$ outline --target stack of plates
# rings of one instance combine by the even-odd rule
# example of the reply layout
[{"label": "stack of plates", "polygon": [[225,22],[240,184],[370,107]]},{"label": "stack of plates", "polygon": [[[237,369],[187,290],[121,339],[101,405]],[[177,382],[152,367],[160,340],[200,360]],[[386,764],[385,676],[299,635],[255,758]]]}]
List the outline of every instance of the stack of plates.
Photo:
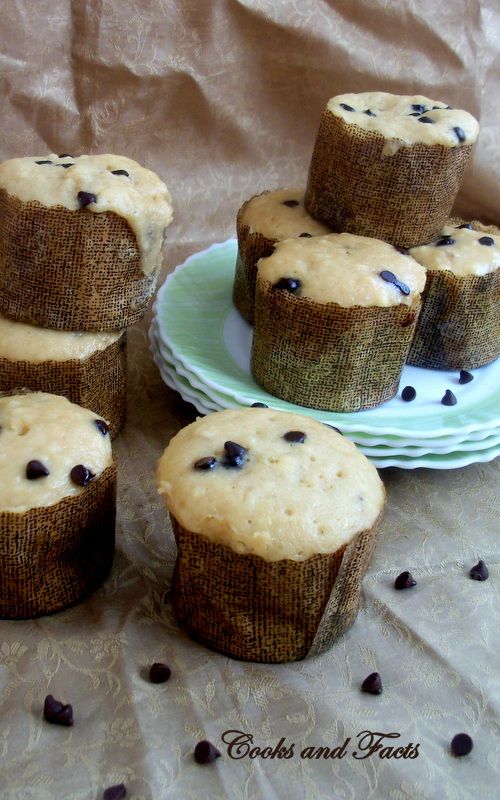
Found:
[{"label": "stack of plates", "polygon": [[[191,256],[170,275],[158,292],[150,334],[152,353],[164,382],[204,414],[217,410],[262,402],[274,408],[298,412],[334,426],[355,442],[377,467],[395,466],[410,469],[417,467],[444,469],[464,466],[471,463],[490,461],[500,454],[500,360],[473,372],[474,381],[460,386],[457,373],[436,371],[405,367],[400,386],[412,385],[418,394],[413,402],[404,402],[399,395],[377,408],[354,413],[326,412],[297,406],[278,399],[262,390],[251,377],[249,363],[252,330],[232,305],[232,288],[237,245],[234,238]],[[447,388],[458,398],[456,406],[443,406],[441,400]]]}]

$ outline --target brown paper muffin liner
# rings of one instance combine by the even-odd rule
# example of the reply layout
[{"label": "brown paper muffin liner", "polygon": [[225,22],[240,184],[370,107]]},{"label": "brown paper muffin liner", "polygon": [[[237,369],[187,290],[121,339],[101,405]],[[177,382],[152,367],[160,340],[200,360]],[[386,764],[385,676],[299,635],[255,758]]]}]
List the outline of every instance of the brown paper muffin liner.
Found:
[{"label": "brown paper muffin liner", "polygon": [[416,299],[413,304],[388,307],[342,307],[334,303],[319,303],[309,298],[298,298],[289,292],[274,289],[271,283],[258,277],[255,322],[251,356],[251,370],[257,382],[272,395],[299,405],[330,411],[349,412],[376,406],[396,395],[401,374],[413,336],[420,307],[420,300]]},{"label": "brown paper muffin liner", "polygon": [[134,233],[125,220],[112,212],[96,213],[84,210],[72,211],[60,206],[47,207],[38,202],[24,202],[0,189],[0,312],[14,319],[48,328],[77,331],[115,331],[133,324],[143,317],[155,288],[159,268],[147,276],[142,272],[140,250]]},{"label": "brown paper muffin liner", "polygon": [[[500,267],[494,271],[482,276],[456,276],[451,271],[428,270],[425,288],[422,297],[422,309],[407,360],[413,366],[442,370],[474,369],[488,364],[500,355]],[[474,229],[499,236],[500,231],[497,227],[484,225],[474,220],[472,224]],[[464,220],[452,219],[446,224],[459,225]]]},{"label": "brown paper muffin liner", "polygon": [[254,319],[254,312],[258,258],[270,256],[278,239],[270,239],[257,232],[251,232],[249,226],[242,223],[241,219],[248,203],[255,198],[251,198],[241,206],[238,212],[236,225],[238,248],[233,289],[233,303],[246,320],[253,325]]},{"label": "brown paper muffin liner", "polygon": [[172,584],[172,603],[177,620],[197,641],[225,655],[242,660],[275,663],[298,660],[318,655],[326,650],[354,621],[358,612],[362,578],[367,570],[374,547],[377,525],[356,535],[348,545],[331,554],[315,555],[304,561],[283,560],[270,562],[251,554],[240,555],[224,545],[214,543],[204,536],[185,530],[172,516],[172,525],[178,549]]},{"label": "brown paper muffin liner", "polygon": [[102,351],[96,352],[85,359],[70,359],[63,361],[47,361],[39,363],[33,363],[26,361],[13,361],[0,356],[0,392],[11,393],[24,389],[49,393],[65,396],[72,402],[91,410],[109,423],[111,439],[121,431],[126,419],[126,394],[127,372],[126,331],[120,338]]},{"label": "brown paper muffin liner", "polygon": [[0,617],[6,619],[28,619],[59,611],[80,601],[92,592],[103,582],[110,570],[114,552],[115,511],[116,503],[116,466],[114,462],[99,476],[88,484],[80,495],[64,498],[53,506],[31,509],[23,513],[0,512]]},{"label": "brown paper muffin liner", "polygon": [[473,145],[449,147],[419,143],[401,146],[394,155],[384,155],[383,150],[388,140],[378,132],[364,130],[355,124],[349,124],[326,109],[323,113],[311,160],[304,204],[308,213],[337,232],[348,232],[384,240],[396,246],[409,247],[427,243],[439,234],[456,196]]}]

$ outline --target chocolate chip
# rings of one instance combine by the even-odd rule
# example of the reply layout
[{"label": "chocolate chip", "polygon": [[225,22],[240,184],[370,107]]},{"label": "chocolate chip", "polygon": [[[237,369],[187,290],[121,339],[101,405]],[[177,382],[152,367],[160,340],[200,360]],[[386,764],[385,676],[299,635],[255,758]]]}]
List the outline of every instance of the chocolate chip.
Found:
[{"label": "chocolate chip", "polygon": [[99,419],[95,420],[94,421],[95,425],[103,436],[107,435],[109,431],[109,427],[108,423],[103,420]]},{"label": "chocolate chip", "polygon": [[451,390],[447,389],[441,401],[442,404],[448,406],[453,406],[457,404],[457,400],[455,396]]},{"label": "chocolate chip", "polygon": [[85,208],[88,205],[97,202],[97,196],[89,192],[81,191],[77,195],[79,203],[81,209]]},{"label": "chocolate chip", "polygon": [[419,112],[413,112],[408,114],[407,116],[418,117],[419,117],[422,112],[418,111]]},{"label": "chocolate chip", "polygon": [[479,581],[484,581],[488,579],[489,575],[489,571],[484,561],[480,559],[477,564],[472,567],[469,572],[471,579]]},{"label": "chocolate chip", "polygon": [[364,692],[374,694],[382,694],[382,683],[380,674],[377,671],[368,675],[363,682],[360,689]]},{"label": "chocolate chip", "polygon": [[206,456],[201,458],[194,462],[193,467],[194,469],[203,470],[209,470],[213,469],[216,465],[217,461],[215,457],[211,456]]},{"label": "chocolate chip", "polygon": [[65,163],[63,164],[57,165],[63,168],[68,168],[73,166],[73,164],[71,163]]},{"label": "chocolate chip", "polygon": [[434,124],[434,120],[426,116],[422,116],[418,118],[418,121],[422,123],[433,124]]},{"label": "chocolate chip", "polygon": [[459,384],[465,384],[469,383],[474,380],[474,376],[469,372],[465,370],[461,370],[460,373],[459,380]]},{"label": "chocolate chip", "polygon": [[459,142],[460,143],[464,143],[466,140],[466,136],[464,132],[460,127],[457,126],[453,128],[453,130]]},{"label": "chocolate chip", "polygon": [[311,238],[312,236],[313,235],[307,232],[303,232],[299,234],[299,238]]},{"label": "chocolate chip", "polygon": [[403,401],[408,402],[413,401],[416,397],[416,391],[413,386],[407,385],[409,386],[404,387],[401,393],[401,397]]},{"label": "chocolate chip", "polygon": [[301,285],[301,280],[294,278],[289,278],[285,277],[280,279],[272,288],[280,290],[285,290],[291,292],[295,292],[299,289]]},{"label": "chocolate chip", "polygon": [[70,704],[65,705],[58,701],[50,694],[46,696],[44,703],[43,715],[45,720],[50,723],[66,726],[73,726],[73,710]]},{"label": "chocolate chip", "polygon": [[444,110],[449,107],[443,106],[434,106],[430,109],[433,110]]},{"label": "chocolate chip", "polygon": [[292,199],[288,199],[290,200],[285,200],[281,203],[284,205],[291,208],[294,207],[298,206],[300,204],[298,200]]},{"label": "chocolate chip", "polygon": [[426,110],[425,106],[422,104],[411,104],[412,111],[417,112],[420,114],[424,113]]},{"label": "chocolate chip", "polygon": [[211,763],[221,756],[220,752],[213,744],[206,740],[198,742],[194,750],[194,758],[197,763],[202,764]]},{"label": "chocolate chip", "polygon": [[70,474],[70,478],[73,483],[78,486],[84,487],[96,476],[88,468],[81,464],[79,464],[72,468]]},{"label": "chocolate chip", "polygon": [[294,443],[303,443],[306,438],[306,433],[299,431],[289,431],[282,436],[287,442]]},{"label": "chocolate chip", "polygon": [[366,109],[363,113],[367,115],[372,117],[376,117],[377,115],[370,109]]},{"label": "chocolate chip", "polygon": [[454,756],[461,757],[467,755],[472,751],[473,747],[473,740],[468,734],[464,733],[459,733],[452,738],[451,745],[451,751]]},{"label": "chocolate chip", "polygon": [[103,794],[103,800],[123,800],[126,796],[127,792],[126,787],[123,783],[108,787]]},{"label": "chocolate chip", "polygon": [[52,164],[54,163],[50,160],[40,160],[35,162],[37,165]]},{"label": "chocolate chip", "polygon": [[354,112],[355,110],[354,108],[349,105],[345,103],[340,103],[340,107],[347,111]]},{"label": "chocolate chip", "polygon": [[493,246],[495,243],[493,238],[488,236],[484,236],[478,239],[479,244],[486,246]]},{"label": "chocolate chip", "polygon": [[394,585],[397,590],[401,590],[405,589],[410,588],[416,585],[416,581],[414,579],[412,575],[409,571],[404,571],[398,575],[394,581]]},{"label": "chocolate chip", "polygon": [[443,235],[436,241],[435,246],[447,246],[452,245],[456,242],[455,241],[451,236],[447,235]]},{"label": "chocolate chip", "polygon": [[113,170],[112,169],[111,174],[116,175],[122,175],[128,177],[129,177],[129,173],[126,170],[122,169],[116,169],[118,170]]},{"label": "chocolate chip", "polygon": [[268,405],[264,404],[266,403],[258,402],[256,402],[251,405],[252,408],[268,408]]},{"label": "chocolate chip", "polygon": [[241,467],[245,462],[247,453],[247,449],[238,443],[229,440],[224,443],[225,454],[222,464],[227,467]]},{"label": "chocolate chip", "polygon": [[401,246],[394,246],[396,250],[400,253],[404,255],[409,255],[409,248]]},{"label": "chocolate chip", "polygon": [[391,271],[385,270],[379,273],[380,277],[387,282],[393,284],[397,288],[406,296],[410,294],[410,288],[405,284],[398,280],[394,274]]},{"label": "chocolate chip", "polygon": [[471,223],[464,223],[454,227],[456,227],[456,229],[467,229],[472,230],[473,228]]},{"label": "chocolate chip", "polygon": [[32,460],[27,463],[26,469],[26,478],[30,480],[35,480],[44,477],[48,476],[50,474],[48,468],[44,464],[37,460]]},{"label": "chocolate chip", "polygon": [[67,157],[71,158],[75,158],[70,154],[66,153],[62,154],[59,154],[58,157],[62,159],[63,158],[67,158]]},{"label": "chocolate chip", "polygon": [[168,681],[171,675],[171,670],[166,664],[159,662],[154,662],[150,668],[149,673],[149,678],[152,683],[157,684],[164,683]]}]

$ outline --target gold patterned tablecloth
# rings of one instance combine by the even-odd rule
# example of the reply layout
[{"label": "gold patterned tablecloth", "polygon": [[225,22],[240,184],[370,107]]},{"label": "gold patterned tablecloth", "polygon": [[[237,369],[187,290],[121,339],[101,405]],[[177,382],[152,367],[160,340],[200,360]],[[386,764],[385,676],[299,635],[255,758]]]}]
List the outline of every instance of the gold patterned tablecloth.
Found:
[{"label": "gold patterned tablecloth", "polygon": [[[103,587],[80,606],[36,621],[0,622],[0,800],[95,800],[109,785],[125,782],[131,800],[260,800],[316,798],[419,800],[497,797],[500,776],[498,662],[500,647],[498,530],[500,461],[447,471],[387,469],[381,472],[388,491],[388,504],[373,562],[365,579],[360,614],[355,624],[326,655],[303,662],[278,666],[240,663],[206,650],[179,631],[166,595],[175,559],[175,544],[154,481],[156,462],[171,436],[196,413],[162,382],[147,347],[150,315],[130,331],[128,423],[115,444],[119,467],[117,547],[113,571]],[[375,88],[403,92],[417,90],[466,108],[480,117],[482,132],[458,204],[458,212],[494,221],[500,198],[498,47],[498,9],[494,0],[454,3],[452,9],[429,2],[358,0],[352,3],[281,0],[91,1],[42,0],[37,3],[9,0],[3,5],[1,158],[50,152],[121,152],[158,171],[175,196],[176,220],[169,230],[164,275],[191,253],[234,234],[235,211],[246,197],[268,187],[303,184],[320,115],[326,100],[335,93]],[[43,698],[49,693],[74,707],[74,727],[51,726],[42,720]],[[223,752],[217,763],[200,767],[192,760],[194,744],[207,737]],[[474,750],[462,760],[450,755],[450,738],[463,730],[474,738]],[[173,677],[164,685],[151,685],[146,676],[154,660],[169,663]],[[360,692],[361,681],[373,670],[382,674],[384,692],[377,697]],[[395,592],[393,577],[410,568],[418,583],[411,591]],[[485,582],[470,581],[468,570],[480,557],[488,563],[491,577]],[[371,751],[384,733],[383,746],[404,747],[398,759],[387,750]],[[253,747],[274,749],[275,757],[261,758]]]}]

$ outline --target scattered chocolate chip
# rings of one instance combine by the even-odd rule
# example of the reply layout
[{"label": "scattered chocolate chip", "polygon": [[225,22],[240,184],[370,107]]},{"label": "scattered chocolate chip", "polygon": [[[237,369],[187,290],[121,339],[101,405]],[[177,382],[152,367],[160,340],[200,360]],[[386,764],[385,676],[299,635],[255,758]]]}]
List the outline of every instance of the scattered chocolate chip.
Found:
[{"label": "scattered chocolate chip", "polygon": [[459,733],[452,738],[451,745],[451,751],[454,756],[461,757],[467,755],[472,751],[473,747],[473,740],[468,734],[464,733]]},{"label": "scattered chocolate chip", "polygon": [[247,449],[241,445],[235,442],[229,440],[224,443],[225,456],[224,454],[223,465],[227,467],[241,467],[245,462],[247,453]]},{"label": "scattered chocolate chip", "polygon": [[66,153],[62,154],[59,154],[58,157],[62,159],[63,158],[67,158],[67,157],[71,158],[75,158],[70,154]]},{"label": "scattered chocolate chip", "polygon": [[377,115],[370,109],[366,109],[363,113],[367,115],[372,117],[376,117]]},{"label": "scattered chocolate chip", "polygon": [[396,276],[392,272],[387,270],[383,270],[383,271],[379,273],[380,277],[387,282],[393,284],[397,288],[406,296],[410,294],[410,288],[405,284],[398,280]]},{"label": "scattered chocolate chip", "polygon": [[171,676],[171,670],[166,664],[159,662],[154,662],[150,668],[149,673],[149,678],[152,683],[157,684],[164,683],[168,681]]},{"label": "scattered chocolate chip", "polygon": [[112,169],[111,174],[116,175],[122,175],[128,177],[129,177],[129,173],[126,170],[122,169],[116,169],[118,170],[113,170]]},{"label": "scattered chocolate chip", "polygon": [[457,226],[454,226],[458,229],[467,229],[472,230],[473,228],[471,223],[464,223]]},{"label": "scattered chocolate chip", "polygon": [[268,405],[264,403],[260,402],[256,402],[251,405],[252,408],[268,408]]},{"label": "scattered chocolate chip", "polygon": [[480,559],[477,564],[472,567],[469,572],[471,579],[479,581],[484,581],[488,579],[489,575],[489,571],[484,561]]},{"label": "scattered chocolate chip", "polygon": [[202,764],[211,763],[221,756],[220,752],[213,744],[206,740],[198,742],[194,750],[194,758],[197,763]]},{"label": "scattered chocolate chip", "polygon": [[436,241],[435,246],[447,246],[452,245],[456,242],[455,241],[451,236],[447,235],[443,235]]},{"label": "scattered chocolate chip", "polygon": [[65,163],[58,165],[59,166],[66,169],[73,166],[73,163]]},{"label": "scattered chocolate chip", "polygon": [[52,164],[54,163],[50,160],[40,160],[35,162],[37,165]]},{"label": "scattered chocolate chip", "polygon": [[73,483],[78,486],[84,487],[96,476],[88,468],[81,464],[79,464],[72,468],[70,474],[70,478]]},{"label": "scattered chocolate chip", "polygon": [[30,480],[35,480],[44,477],[48,476],[50,474],[48,468],[44,464],[37,460],[32,460],[27,463],[26,469],[26,478]]},{"label": "scattered chocolate chip", "polygon": [[340,103],[340,107],[347,111],[354,112],[355,110],[354,108],[349,105],[345,103]]},{"label": "scattered chocolate chip", "polygon": [[478,239],[479,244],[486,246],[493,246],[495,243],[493,238],[489,236],[484,236]]},{"label": "scattered chocolate chip", "polygon": [[284,205],[291,208],[294,207],[298,206],[300,204],[298,200],[292,199],[288,199],[290,200],[285,200],[281,203]]},{"label": "scattered chocolate chip", "polygon": [[382,694],[382,683],[380,674],[377,671],[368,675],[363,682],[361,686],[361,690],[368,693],[375,694]]},{"label": "scattered chocolate chip", "polygon": [[194,469],[203,470],[209,470],[213,469],[216,465],[217,461],[215,457],[211,456],[206,456],[201,458],[194,462],[193,467]]},{"label": "scattered chocolate chip", "polygon": [[416,585],[416,581],[414,579],[412,575],[409,571],[404,571],[398,575],[394,581],[394,585],[397,590],[401,590],[405,589],[410,588]]},{"label": "scattered chocolate chip", "polygon": [[58,701],[50,694],[46,696],[44,703],[43,715],[45,720],[50,723],[66,726],[73,726],[73,710],[70,704],[65,705]]},{"label": "scattered chocolate chip", "polygon": [[109,431],[109,427],[108,423],[103,420],[99,419],[95,420],[94,421],[96,426],[100,432],[103,436],[107,435]]},{"label": "scattered chocolate chip", "polygon": [[103,800],[123,800],[126,796],[127,792],[126,787],[123,783],[108,787],[103,794]]},{"label": "scattered chocolate chip", "polygon": [[301,280],[294,278],[285,278],[280,279],[272,288],[280,290],[285,290],[291,292],[295,292],[299,289],[301,285]]},{"label": "scattered chocolate chip", "polygon": [[418,121],[422,123],[433,124],[434,124],[434,120],[426,116],[422,116],[418,118]]},{"label": "scattered chocolate chip", "polygon": [[417,112],[420,114],[424,113],[426,110],[425,106],[422,104],[411,104],[412,111]]},{"label": "scattered chocolate chip", "polygon": [[469,372],[465,370],[461,370],[460,373],[459,380],[459,384],[467,384],[474,380],[474,376]]},{"label": "scattered chocolate chip", "polygon": [[299,238],[311,238],[312,236],[313,235],[307,232],[303,232],[299,234]]},{"label": "scattered chocolate chip", "polygon": [[442,404],[448,406],[453,406],[457,404],[457,400],[455,396],[451,390],[447,389],[441,401]]},{"label": "scattered chocolate chip", "polygon": [[306,438],[306,434],[301,431],[289,431],[284,434],[283,438],[288,442],[293,443],[303,443]]},{"label": "scattered chocolate chip", "polygon": [[80,208],[84,208],[88,205],[97,202],[97,196],[91,193],[83,191],[79,191],[77,196],[79,202]]},{"label": "scattered chocolate chip", "polygon": [[461,128],[457,126],[453,128],[453,130],[459,142],[460,143],[464,143],[466,140],[466,136],[462,128]]},{"label": "scattered chocolate chip", "polygon": [[403,401],[408,402],[413,401],[416,397],[416,389],[412,386],[409,385],[404,387],[401,393],[401,397]]}]

